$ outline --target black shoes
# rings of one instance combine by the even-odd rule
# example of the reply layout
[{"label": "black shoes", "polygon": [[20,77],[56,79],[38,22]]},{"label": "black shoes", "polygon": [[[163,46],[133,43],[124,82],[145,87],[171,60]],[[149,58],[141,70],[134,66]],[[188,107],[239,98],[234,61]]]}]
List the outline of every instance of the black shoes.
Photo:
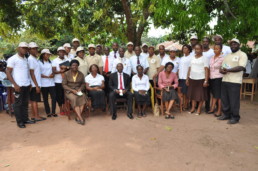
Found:
[{"label": "black shoes", "polygon": [[132,114],[127,114],[127,115],[129,119],[133,119],[134,118]]},{"label": "black shoes", "polygon": [[230,118],[231,117],[227,117],[223,115],[219,117],[216,119],[221,120],[229,120]]},{"label": "black shoes", "polygon": [[226,123],[231,124],[235,124],[239,122],[238,120],[231,119]]},{"label": "black shoes", "polygon": [[26,128],[26,127],[24,123],[20,123],[16,125],[20,128]]},{"label": "black shoes", "polygon": [[117,116],[118,115],[114,114],[112,116],[112,120],[116,120]]},{"label": "black shoes", "polygon": [[23,123],[25,124],[35,124],[35,121],[33,120],[28,120]]},{"label": "black shoes", "polygon": [[36,122],[46,120],[46,118],[42,117],[40,119],[34,118],[32,118],[30,119]]}]

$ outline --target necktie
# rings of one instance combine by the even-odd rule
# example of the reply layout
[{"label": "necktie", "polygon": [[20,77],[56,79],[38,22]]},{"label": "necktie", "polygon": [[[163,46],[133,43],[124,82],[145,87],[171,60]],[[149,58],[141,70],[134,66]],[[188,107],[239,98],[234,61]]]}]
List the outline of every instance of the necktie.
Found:
[{"label": "necktie", "polygon": [[140,65],[139,55],[138,57],[137,55],[137,65]]},{"label": "necktie", "polygon": [[122,79],[122,74],[120,72],[120,89],[123,90]]},{"label": "necktie", "polygon": [[105,72],[108,73],[109,71],[109,67],[108,56],[106,56],[105,67]]},{"label": "necktie", "polygon": [[116,51],[114,51],[114,58],[118,58],[116,56]]}]

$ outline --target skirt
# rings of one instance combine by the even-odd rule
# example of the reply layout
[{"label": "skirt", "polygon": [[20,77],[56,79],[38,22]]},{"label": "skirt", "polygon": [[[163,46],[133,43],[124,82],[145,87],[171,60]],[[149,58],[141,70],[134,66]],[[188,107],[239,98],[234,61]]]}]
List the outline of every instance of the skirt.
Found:
[{"label": "skirt", "polygon": [[102,108],[102,109],[106,108],[106,104],[105,93],[102,89],[101,91],[89,91],[88,95],[89,95],[90,98],[91,96],[92,106],[94,108]]},{"label": "skirt", "polygon": [[179,87],[181,87],[181,91],[185,96],[187,94],[188,86],[186,84],[186,80],[184,79],[179,79]]},{"label": "skirt", "polygon": [[149,105],[150,103],[150,98],[149,93],[148,93],[144,95],[139,94],[139,92],[135,91],[134,94],[135,99],[136,103],[140,105],[145,105],[143,104]]},{"label": "skirt", "polygon": [[220,99],[221,97],[221,88],[222,78],[217,78],[213,79],[210,79],[210,86],[211,92],[213,96],[213,98]]},{"label": "skirt", "polygon": [[164,102],[172,100],[174,100],[178,99],[178,95],[175,89],[171,88],[169,92],[168,92],[165,90],[163,90],[163,95],[162,99]]},{"label": "skirt", "polygon": [[203,84],[205,80],[204,79],[200,80],[197,80],[189,79],[189,85],[187,95],[189,99],[189,100],[202,101],[206,101],[208,98],[207,88],[202,86],[204,85]]},{"label": "skirt", "polygon": [[79,96],[72,93],[65,93],[66,98],[70,101],[70,103],[73,108],[78,106],[82,106],[86,104],[86,97],[84,93],[82,96]]}]

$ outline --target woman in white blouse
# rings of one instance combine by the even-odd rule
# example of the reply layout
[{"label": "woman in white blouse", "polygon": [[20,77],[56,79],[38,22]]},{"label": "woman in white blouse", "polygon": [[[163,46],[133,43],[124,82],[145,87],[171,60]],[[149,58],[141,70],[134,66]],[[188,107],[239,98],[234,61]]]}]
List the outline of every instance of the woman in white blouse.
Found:
[{"label": "woman in white blouse", "polygon": [[148,93],[148,91],[150,87],[149,79],[147,75],[143,74],[144,68],[140,65],[139,64],[136,68],[137,70],[137,74],[132,77],[132,87],[134,91],[134,94],[135,100],[137,104],[138,111],[138,115],[137,115],[139,118],[143,116],[144,117],[146,117],[145,110],[148,103],[149,105],[150,101],[150,97]]},{"label": "woman in white blouse", "polygon": [[195,111],[196,102],[200,102],[199,103],[196,115],[200,115],[202,106],[204,101],[206,101],[208,97],[207,91],[209,75],[209,71],[208,66],[209,68],[209,62],[207,58],[202,55],[202,45],[198,44],[195,47],[195,55],[196,56],[192,57],[188,72],[186,83],[188,86],[188,90],[187,94],[190,101],[191,99],[192,103],[192,108],[190,112],[188,113],[194,113]]},{"label": "woman in white blouse", "polygon": [[91,97],[93,110],[96,108],[101,108],[104,112],[106,108],[105,92],[104,91],[105,86],[104,83],[104,78],[102,75],[98,74],[99,72],[99,68],[96,64],[94,64],[89,67],[90,74],[85,77],[86,87],[87,91],[88,89],[88,93],[89,97]]},{"label": "woman in white blouse", "polygon": [[186,110],[188,107],[188,103],[189,101],[187,97],[187,90],[188,88],[186,84],[187,75],[189,66],[191,61],[191,57],[190,53],[192,52],[192,49],[190,45],[185,44],[182,48],[182,51],[184,55],[181,59],[179,65],[178,75],[179,79],[179,87],[183,88],[181,89],[183,96],[183,110]]},{"label": "woman in white blouse", "polygon": [[[56,95],[54,79],[54,74],[52,71],[52,65],[50,60],[49,59],[50,55],[51,56],[49,49],[43,49],[41,52],[40,58],[39,61],[40,69],[42,74],[41,75],[41,90],[43,98],[45,111],[48,117],[52,117],[51,116],[55,117],[59,116],[56,114]],[[48,98],[49,94],[51,97],[51,110],[48,102]]]}]

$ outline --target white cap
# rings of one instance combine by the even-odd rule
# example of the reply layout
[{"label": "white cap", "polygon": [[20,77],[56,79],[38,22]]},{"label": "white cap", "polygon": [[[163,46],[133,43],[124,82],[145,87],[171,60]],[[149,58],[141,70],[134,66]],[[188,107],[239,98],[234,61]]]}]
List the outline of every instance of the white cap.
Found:
[{"label": "white cap", "polygon": [[41,54],[45,53],[49,54],[52,54],[49,49],[43,49],[41,52]]},{"label": "white cap", "polygon": [[66,43],[63,45],[64,49],[66,47],[71,48],[71,47],[70,43]]},{"label": "white cap", "polygon": [[199,40],[197,39],[199,38],[195,35],[192,35],[190,38],[190,40],[195,39]]},{"label": "white cap", "polygon": [[79,39],[75,38],[71,41],[73,42],[77,41],[80,42]]},{"label": "white cap", "polygon": [[126,46],[130,45],[134,45],[133,42],[128,42]]},{"label": "white cap", "polygon": [[238,39],[234,38],[231,40],[230,39],[230,43],[235,42],[239,44],[240,44],[240,41]]},{"label": "white cap", "polygon": [[98,46],[102,47],[102,45],[101,44],[97,44],[96,47],[100,47]]},{"label": "white cap", "polygon": [[81,46],[76,49],[76,54],[80,51],[84,51],[84,48]]},{"label": "white cap", "polygon": [[65,51],[64,47],[60,46],[62,47],[58,47],[57,52],[62,50]]},{"label": "white cap", "polygon": [[213,39],[213,41],[215,37],[218,37],[222,39],[224,38],[220,35],[218,34],[214,36]]},{"label": "white cap", "polygon": [[28,47],[28,44],[25,42],[20,42],[18,46],[19,47]]},{"label": "white cap", "polygon": [[175,51],[176,53],[177,50],[178,49],[173,46],[172,45],[169,49],[169,51]]},{"label": "white cap", "polygon": [[141,47],[147,46],[147,47],[149,46],[145,43],[143,43]]},{"label": "white cap", "polygon": [[30,48],[38,48],[38,45],[34,42],[30,42],[28,46]]},{"label": "white cap", "polygon": [[95,49],[96,48],[94,44],[90,44],[89,43],[88,48],[94,48]]}]

